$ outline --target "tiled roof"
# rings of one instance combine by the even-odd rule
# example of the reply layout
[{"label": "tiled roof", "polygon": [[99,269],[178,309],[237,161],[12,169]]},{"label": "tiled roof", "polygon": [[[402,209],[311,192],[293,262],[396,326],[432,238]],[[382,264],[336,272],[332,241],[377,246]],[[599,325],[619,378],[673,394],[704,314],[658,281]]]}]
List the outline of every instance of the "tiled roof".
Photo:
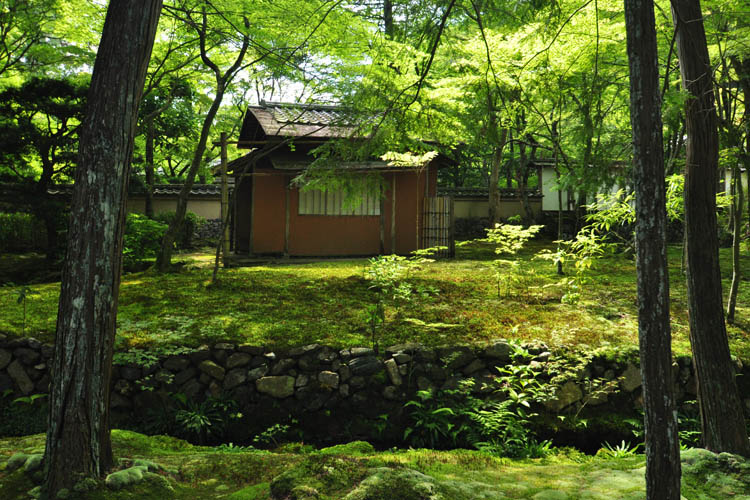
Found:
[{"label": "tiled roof", "polygon": [[[453,187],[442,187],[438,186],[438,196],[450,196],[457,199],[464,198],[489,198],[489,189],[486,187],[461,187],[457,188]],[[506,189],[504,188],[499,190],[501,198],[516,198],[519,192],[515,189]],[[526,192],[530,198],[542,198],[542,193],[536,189],[527,189]]]},{"label": "tiled roof", "polygon": [[[221,195],[221,184],[217,183],[215,184],[194,184],[190,192],[190,197],[217,197]],[[182,184],[159,184],[154,186],[153,196],[178,196],[182,188]],[[49,187],[47,191],[52,195],[58,195],[71,196],[73,191],[73,184],[61,184]],[[129,195],[134,196],[143,196],[145,192],[140,188],[130,190]],[[231,191],[233,187],[230,183],[229,187]]]},{"label": "tiled roof", "polygon": [[311,105],[261,101],[260,105],[248,107],[240,134],[239,142],[256,141],[276,137],[292,137],[317,139],[349,137],[356,132],[351,114],[344,109],[336,106]]}]

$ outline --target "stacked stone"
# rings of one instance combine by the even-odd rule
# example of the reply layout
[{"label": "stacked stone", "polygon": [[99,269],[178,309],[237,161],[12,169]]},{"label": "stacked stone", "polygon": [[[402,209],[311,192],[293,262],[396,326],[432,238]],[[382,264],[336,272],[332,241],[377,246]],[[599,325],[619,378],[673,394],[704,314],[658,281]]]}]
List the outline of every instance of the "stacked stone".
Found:
[{"label": "stacked stone", "polygon": [[50,380],[48,370],[53,351],[51,346],[45,345],[34,338],[6,340],[5,336],[0,335],[0,394],[10,389],[16,396],[25,396],[36,393],[48,393]]},{"label": "stacked stone", "polygon": [[[416,391],[430,389],[467,389],[479,397],[493,397],[498,394],[497,368],[511,364],[513,348],[507,341],[499,340],[485,346],[458,346],[430,348],[417,344],[402,344],[389,347],[380,356],[371,348],[357,347],[340,350],[316,344],[276,351],[257,346],[222,343],[199,348],[187,354],[167,356],[147,366],[136,364],[114,365],[113,372],[112,410],[120,414],[140,414],[167,401],[169,394],[183,393],[190,401],[200,401],[207,397],[226,395],[238,403],[243,412],[251,411],[257,416],[276,406],[288,414],[317,412],[322,415],[343,408],[347,413],[369,418],[401,412],[405,402],[415,398]],[[640,406],[640,373],[637,366],[637,357],[634,353],[620,362],[597,357],[555,388],[553,397],[546,402],[547,412],[556,413],[576,412],[582,405],[595,406],[609,404],[613,411]],[[48,392],[50,359],[53,353],[52,347],[33,339],[7,339],[0,334],[0,394],[10,389],[14,397]],[[695,399],[695,384],[690,357],[678,357],[674,364],[675,389],[679,401]],[[530,344],[523,346],[532,356],[524,362],[545,380],[549,380],[548,363],[556,357],[545,345]],[[617,388],[615,394],[597,394],[591,383],[594,378],[613,381]],[[738,377],[741,392],[750,410],[750,376]],[[736,359],[736,373],[743,373],[743,365]]]}]

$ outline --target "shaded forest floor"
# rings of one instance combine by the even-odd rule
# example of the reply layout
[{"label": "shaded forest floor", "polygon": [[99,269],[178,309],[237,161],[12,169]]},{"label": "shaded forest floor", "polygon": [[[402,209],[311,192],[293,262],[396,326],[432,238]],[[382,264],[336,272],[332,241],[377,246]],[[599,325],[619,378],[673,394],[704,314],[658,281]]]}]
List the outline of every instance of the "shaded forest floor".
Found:
[{"label": "shaded forest floor", "polygon": [[[100,483],[87,485],[90,490],[74,496],[83,499],[230,499],[261,500],[293,498],[300,499],[389,500],[478,500],[501,499],[566,500],[645,499],[645,459],[643,455],[616,455],[604,451],[593,458],[565,448],[543,459],[527,460],[502,459],[475,451],[395,450],[377,453],[364,441],[318,450],[299,444],[290,444],[273,451],[266,451],[228,446],[200,447],[166,436],[149,437],[128,431],[113,431],[113,445],[120,469],[134,467],[142,469],[141,480],[123,481],[107,480],[120,488],[115,491]],[[682,455],[682,494],[686,500],[737,498],[750,499],[750,462],[726,454],[719,456],[700,449],[690,449]],[[44,436],[0,439],[0,499],[26,499],[40,473],[21,469],[9,471],[7,459],[19,452],[34,454],[43,451]]]},{"label": "shaded forest floor", "polygon": [[[210,287],[212,255],[207,252],[181,256],[186,262],[178,272],[160,276],[150,271],[124,274],[120,294],[117,343],[119,348],[146,348],[210,344],[219,340],[280,347],[318,343],[341,347],[370,345],[372,336],[367,311],[377,297],[365,275],[368,259],[304,261],[278,259],[250,267],[222,270],[220,285]],[[455,259],[423,264],[407,278],[414,288],[410,300],[391,300],[386,306],[386,323],[376,328],[376,338],[381,347],[407,341],[435,345],[455,343],[481,343],[497,338],[543,341],[549,345],[633,347],[637,345],[635,262],[626,256],[614,255],[597,260],[580,282],[579,297],[576,303],[564,303],[575,271],[567,268],[565,276],[558,276],[551,261],[533,258],[539,251],[554,248],[551,242],[535,241],[513,259],[518,263],[498,280],[491,264],[496,257],[487,243],[473,243],[459,248]],[[17,301],[22,289],[20,284],[0,287],[0,333],[12,337],[27,335],[46,341],[53,340],[60,282],[30,284],[33,294],[27,296],[25,321],[22,302]],[[675,353],[689,353],[687,304],[680,246],[669,246],[669,259],[671,284],[673,344]],[[750,360],[750,272],[740,287],[736,325],[728,327],[732,352]],[[728,290],[731,269],[729,249],[721,249],[722,278]],[[17,268],[12,256],[5,256],[3,268]],[[742,255],[743,268],[750,269],[750,256]]]}]

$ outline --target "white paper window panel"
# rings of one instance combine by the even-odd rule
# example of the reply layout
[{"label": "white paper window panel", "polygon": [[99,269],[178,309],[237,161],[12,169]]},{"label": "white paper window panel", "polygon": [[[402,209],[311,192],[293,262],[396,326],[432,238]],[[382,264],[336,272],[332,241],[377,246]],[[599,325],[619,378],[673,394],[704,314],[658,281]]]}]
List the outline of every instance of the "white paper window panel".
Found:
[{"label": "white paper window panel", "polygon": [[299,206],[298,211],[299,215],[343,215],[376,216],[380,215],[380,200],[376,193],[369,193],[363,196],[363,200],[354,210],[350,209],[344,210],[344,194],[339,190],[330,190],[326,191],[318,190],[308,190],[306,191],[299,191]]}]

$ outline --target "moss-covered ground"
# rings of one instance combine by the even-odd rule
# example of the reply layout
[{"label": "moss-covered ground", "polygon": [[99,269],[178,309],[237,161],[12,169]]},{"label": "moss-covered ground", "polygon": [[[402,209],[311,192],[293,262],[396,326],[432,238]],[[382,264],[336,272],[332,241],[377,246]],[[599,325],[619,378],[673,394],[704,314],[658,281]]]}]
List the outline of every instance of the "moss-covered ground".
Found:
[{"label": "moss-covered ground", "polygon": [[[272,452],[225,446],[217,448],[198,447],[176,439],[162,436],[150,437],[126,431],[113,431],[113,445],[118,462],[125,468],[144,458],[161,466],[159,473],[146,473],[143,481],[113,492],[101,483],[86,493],[73,494],[69,498],[133,500],[199,499],[274,500],[290,499],[401,500],[486,500],[495,499],[578,500],[645,499],[644,472],[645,459],[641,454],[616,457],[610,455],[586,456],[572,450],[559,450],[553,455],[537,460],[514,460],[497,458],[480,452],[464,450],[445,451],[411,450],[376,452],[367,443],[357,442],[321,450],[303,446],[287,446]],[[694,448],[683,453],[683,495],[685,499],[750,499],[750,463],[729,455],[716,455]],[[36,485],[22,469],[11,472],[6,471],[6,460],[17,452],[34,453],[43,449],[43,435],[0,440],[0,498],[9,500],[29,498],[27,492]]]},{"label": "moss-covered ground", "polygon": [[[180,272],[160,276],[149,271],[124,275],[121,288],[118,323],[118,347],[193,346],[222,340],[279,346],[321,343],[336,346],[369,345],[370,335],[366,320],[367,306],[373,302],[375,293],[363,276],[368,259],[303,261],[293,259],[269,261],[256,266],[221,270],[221,285],[209,288],[211,257],[209,253],[184,256],[189,260]],[[495,256],[489,244],[476,243],[458,248],[457,258],[425,264],[411,274],[410,280],[417,288],[413,300],[386,307],[387,322],[378,334],[381,346],[414,340],[429,345],[482,342],[495,338],[543,341],[550,345],[589,346],[637,346],[637,317],[634,261],[623,256],[610,256],[597,261],[587,274],[578,303],[568,304],[560,301],[567,290],[563,282],[573,276],[572,268],[567,276],[558,277],[551,262],[533,258],[538,251],[554,246],[550,242],[534,241],[516,257],[521,269],[509,283],[504,278],[499,286],[490,265]],[[0,333],[13,337],[25,334],[51,342],[55,328],[59,282],[32,284],[35,293],[27,298],[25,324],[22,304],[17,303],[21,284],[0,287]],[[674,352],[689,353],[687,309],[684,278],[680,268],[681,246],[669,247]],[[736,325],[729,328],[732,352],[750,360],[750,287],[745,280],[740,288]],[[728,289],[731,265],[728,249],[721,249],[722,274]],[[3,255],[4,267],[13,268],[13,256]],[[742,255],[742,266],[750,267],[750,256]]]}]

